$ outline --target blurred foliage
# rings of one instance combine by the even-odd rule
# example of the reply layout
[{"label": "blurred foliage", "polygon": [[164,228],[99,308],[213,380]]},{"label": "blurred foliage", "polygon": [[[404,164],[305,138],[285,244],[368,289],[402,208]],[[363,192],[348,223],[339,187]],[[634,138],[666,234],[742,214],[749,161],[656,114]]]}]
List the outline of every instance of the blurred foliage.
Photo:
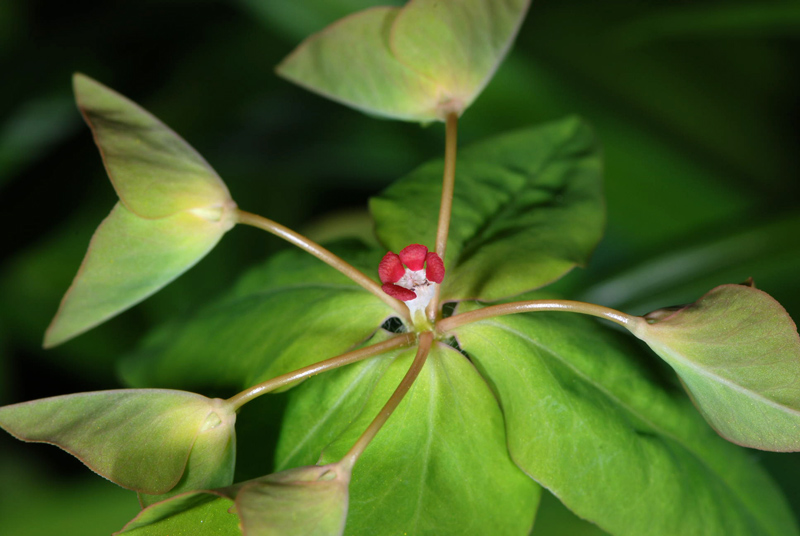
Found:
[{"label": "blurred foliage", "polygon": [[[396,3],[365,0],[238,0],[145,0],[138,2],[7,0],[0,2],[0,63],[4,75],[0,90],[0,224],[3,228],[0,267],[0,400],[5,403],[79,391],[118,387],[114,364],[152,326],[190,310],[229,287],[246,267],[285,246],[273,237],[238,229],[186,276],[124,315],[52,351],[41,351],[42,334],[78,266],[92,232],[115,199],[91,139],[71,101],[70,75],[80,70],[141,103],[187,139],[220,173],[240,206],[302,231],[306,227],[329,237],[359,221],[368,197],[443,149],[443,129],[375,120],[294,87],[273,75],[273,68],[303,37],[343,15],[369,5]],[[506,63],[460,123],[460,144],[578,112],[592,124],[605,149],[608,216],[606,235],[587,270],[575,271],[556,285],[560,293],[636,312],[692,301],[715,285],[755,278],[757,286],[779,300],[796,320],[800,314],[800,180],[800,132],[794,126],[800,118],[800,4],[793,0],[560,0],[536,0]],[[63,456],[38,447],[24,465],[8,461],[27,448],[3,435],[0,447],[12,453],[0,468],[4,483],[0,491],[4,528],[28,521],[59,528],[60,535],[85,534],[87,514],[100,535],[120,526],[136,507],[106,491],[110,484],[88,476],[79,464],[68,464],[69,488],[41,481]],[[800,456],[755,453],[775,476],[800,516]],[[271,462],[260,457],[274,448],[257,446],[258,437],[271,445],[280,410],[265,415],[243,414],[255,422],[241,456],[254,467]],[[94,525],[95,516],[118,514],[120,524]],[[29,523],[24,534],[39,534]]]}]

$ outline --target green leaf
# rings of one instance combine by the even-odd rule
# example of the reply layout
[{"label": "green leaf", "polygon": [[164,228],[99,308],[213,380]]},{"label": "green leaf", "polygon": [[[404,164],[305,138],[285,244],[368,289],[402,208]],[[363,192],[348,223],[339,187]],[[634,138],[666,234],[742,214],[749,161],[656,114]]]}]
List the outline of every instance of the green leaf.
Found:
[{"label": "green leaf", "polygon": [[[366,360],[356,364],[326,372],[323,377],[309,379],[289,393],[289,404],[284,416],[276,452],[276,469],[281,470],[292,467],[315,464],[319,461],[322,450],[336,439],[352,422],[351,417],[359,414],[367,403],[378,381],[382,378],[393,359],[406,350],[395,350]],[[386,338],[386,333],[381,329],[370,343],[381,342]],[[321,413],[320,408],[326,408]]]},{"label": "green leaf", "polygon": [[[92,470],[123,487],[150,494],[165,493],[175,487],[183,475],[189,459],[193,459],[192,467],[209,466],[205,471],[217,475],[221,472],[216,468],[222,461],[226,466],[228,484],[232,480],[233,465],[228,451],[234,440],[235,413],[221,400],[181,391],[144,389],[101,391],[60,396],[0,407],[0,426],[19,439],[29,442],[42,442],[56,445],[78,458]],[[219,480],[205,482],[192,475],[192,480],[203,487]],[[196,444],[202,448],[195,451]]]},{"label": "green leaf", "polygon": [[101,224],[93,236],[86,255],[72,284],[63,299],[56,315],[46,332],[44,342],[45,347],[53,347],[92,328],[150,296],[189,269],[211,250],[230,226],[226,223],[210,221],[189,212],[182,212],[165,218],[154,220],[143,219],[131,212],[121,203],[117,203],[111,213]]},{"label": "green leaf", "polygon": [[[495,300],[537,288],[556,280],[577,265],[584,265],[601,236],[605,217],[599,148],[588,126],[575,117],[508,134],[472,146],[460,152],[445,264],[447,273],[441,290],[444,300],[476,299]],[[370,207],[376,222],[376,232],[383,243],[395,252],[412,243],[434,244],[441,192],[442,161],[433,161],[395,183],[378,197],[371,200]]]},{"label": "green leaf", "polygon": [[[269,261],[247,273],[230,294],[186,319],[163,326],[154,332],[140,349],[125,360],[122,369],[123,378],[133,386],[177,386],[183,388],[242,388],[350,350],[370,337],[393,312],[386,304],[338,272],[302,251],[290,250],[272,257]],[[352,245],[334,248],[335,252],[368,274],[377,274],[377,267],[384,252]]]},{"label": "green leaf", "polygon": [[278,74],[306,88],[370,114],[396,119],[425,122],[444,119],[449,112],[463,113],[489,81],[511,45],[528,7],[528,0],[511,0],[500,3],[490,0],[466,0],[462,2],[437,2],[430,0],[416,0],[401,8],[384,7],[367,9],[340,20],[304,41],[277,68]]},{"label": "green leaf", "polygon": [[699,409],[714,428],[724,437],[738,444],[759,449],[781,451],[800,451],[800,339],[795,324],[780,304],[764,292],[745,285],[722,285],[712,290],[696,302],[678,309],[657,311],[646,316],[647,320],[633,326],[632,332],[643,340],[677,372]]},{"label": "green leaf", "polygon": [[76,73],[73,81],[78,104],[92,131],[112,182],[121,200],[95,233],[86,256],[54,319],[45,334],[44,347],[52,347],[84,332],[150,296],[197,263],[234,224],[235,205],[222,181],[204,160],[183,140],[154,117],[131,101],[89,78]]},{"label": "green leaf", "polygon": [[608,534],[595,525],[578,517],[568,509],[555,497],[551,493],[545,492],[542,496],[541,502],[537,513],[534,536],[607,536]]},{"label": "green leaf", "polygon": [[112,183],[120,199],[127,208],[143,218],[157,219],[194,209],[230,209],[233,205],[228,189],[210,165],[184,140],[155,117],[125,97],[84,75],[76,73],[72,79],[78,105],[92,131]]},{"label": "green leaf", "polygon": [[[541,490],[510,461],[505,444],[501,413],[492,394],[465,357],[449,347],[438,343],[432,349],[426,364],[406,397],[356,463],[350,486],[351,499],[346,531],[348,535],[415,534],[525,534],[530,530]],[[324,448],[321,463],[337,460],[347,452],[393,392],[410,365],[415,351],[411,351],[375,358],[313,378],[291,393],[277,454],[278,467],[298,462],[311,464]]]},{"label": "green leaf", "polygon": [[124,534],[132,536],[167,536],[175,534],[190,534],[194,536],[242,536],[239,526],[240,517],[230,511],[233,506],[233,499],[220,491],[208,491],[204,490],[185,493],[154,504],[144,509],[119,531],[113,534]]},{"label": "green leaf", "polygon": [[457,339],[495,391],[504,413],[510,454],[520,468],[553,493],[572,511],[612,534],[668,536],[679,534],[728,535],[789,535],[799,532],[780,492],[747,452],[725,441],[711,430],[681,392],[669,389],[669,381],[660,381],[638,360],[636,348],[587,319],[559,313],[534,313],[493,318],[458,328]]},{"label": "green leaf", "polygon": [[[241,526],[246,536],[333,536],[342,533],[347,513],[349,472],[335,465],[296,468],[216,490],[207,490],[185,493],[146,508],[117,534],[148,535],[154,536],[177,533],[204,534],[225,536],[241,534],[235,521],[241,518]],[[231,515],[234,505],[238,516]]]}]

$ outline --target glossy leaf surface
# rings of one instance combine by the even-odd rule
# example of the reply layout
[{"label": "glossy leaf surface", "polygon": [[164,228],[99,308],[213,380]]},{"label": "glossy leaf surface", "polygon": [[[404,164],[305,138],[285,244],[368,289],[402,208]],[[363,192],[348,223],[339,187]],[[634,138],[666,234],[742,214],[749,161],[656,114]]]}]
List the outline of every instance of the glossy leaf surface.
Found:
[{"label": "glossy leaf surface", "polygon": [[179,136],[151,114],[125,97],[84,75],[76,74],[73,80],[77,103],[92,131],[112,183],[120,199],[129,210],[144,218],[153,219],[161,218],[192,209],[227,209],[233,204],[227,187],[206,161]]},{"label": "glossy leaf surface", "polygon": [[[126,381],[135,386],[206,386],[224,388],[242,388],[347,351],[370,337],[393,311],[383,302],[338,272],[302,251],[290,250],[272,257],[269,261],[247,273],[229,295],[182,321],[161,327],[150,337],[139,351],[128,358],[122,372]],[[369,275],[377,276],[377,267],[383,252],[352,245],[334,250]]]},{"label": "glossy leaf surface", "polygon": [[131,212],[119,202],[96,230],[80,268],[45,336],[44,346],[52,347],[88,330],[152,295],[194,265],[214,247],[229,226],[220,222],[213,222],[188,212],[181,212],[169,217],[155,220],[144,219]]},{"label": "glossy leaf surface", "polygon": [[510,46],[528,7],[528,0],[467,0],[460,2],[436,2],[428,0],[413,0],[402,8],[372,8],[348,16],[307,39],[277,67],[280,75],[302,86],[370,114],[397,119],[426,122],[443,119],[450,112],[460,113],[468,107],[491,78]]},{"label": "glossy leaf surface", "polygon": [[[58,446],[78,458],[94,471],[123,487],[150,494],[166,493],[176,485],[184,473],[189,458],[194,457],[193,465],[216,467],[229,458],[227,453],[234,436],[235,413],[221,401],[182,391],[148,389],[134,390],[128,389],[66,395],[6,406],[0,409],[0,426],[19,439],[31,442],[44,442]],[[228,463],[228,479],[232,479],[232,463]],[[203,450],[192,450],[199,440]],[[197,482],[204,486],[208,482]]]},{"label": "glossy leaf surface", "polygon": [[703,415],[722,436],[738,444],[767,450],[800,451],[800,341],[795,324],[778,302],[762,291],[743,285],[723,285],[709,292],[695,303],[673,311],[658,311],[646,316],[651,321],[638,323],[633,332],[675,369]]},{"label": "glossy leaf surface", "polygon": [[[442,286],[442,298],[451,300],[472,298],[494,300],[537,288],[556,280],[577,265],[584,265],[601,237],[605,218],[599,146],[587,125],[574,117],[519,131],[476,144],[460,151],[456,174],[456,183],[445,263],[447,274]],[[397,251],[409,243],[434,244],[441,192],[442,163],[435,160],[394,184],[370,203],[378,236],[389,250]]]},{"label": "glossy leaf surface", "polygon": [[[530,530],[541,489],[511,462],[506,449],[501,414],[492,393],[464,356],[447,346],[435,345],[414,385],[355,465],[350,486],[351,504],[345,533],[354,535],[409,534],[525,534]],[[278,449],[277,462],[279,467],[303,463],[314,463],[324,448],[321,463],[337,460],[347,452],[393,392],[408,369],[416,352],[409,350],[400,355],[375,358],[313,378],[292,392]]]},{"label": "glossy leaf surface", "polygon": [[611,534],[668,536],[676,534],[731,535],[788,535],[799,533],[779,491],[747,452],[719,438],[700,417],[683,394],[670,388],[670,381],[660,380],[636,358],[637,350],[610,332],[593,325],[595,321],[560,313],[534,313],[486,319],[457,329],[458,340],[497,394],[505,417],[510,454],[518,465],[581,517],[590,520]]}]

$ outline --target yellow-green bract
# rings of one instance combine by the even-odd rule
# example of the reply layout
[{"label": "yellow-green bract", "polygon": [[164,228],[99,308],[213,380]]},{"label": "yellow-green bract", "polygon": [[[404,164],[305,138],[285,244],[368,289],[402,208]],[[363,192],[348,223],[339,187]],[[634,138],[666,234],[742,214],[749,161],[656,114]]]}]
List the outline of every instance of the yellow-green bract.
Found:
[{"label": "yellow-green bract", "polygon": [[74,88],[78,105],[93,133],[109,176],[120,200],[96,231],[80,268],[45,336],[44,347],[52,347],[84,332],[143,300],[179,276],[202,258],[234,224],[235,205],[224,183],[204,159],[188,144],[159,120],[131,101],[84,75],[75,74]]},{"label": "yellow-green bract", "polygon": [[306,88],[370,114],[393,119],[424,122],[442,120],[450,113],[461,114],[475,99],[489,81],[511,45],[529,5],[529,0],[469,0],[446,2],[431,0],[412,0],[403,8],[379,7],[358,12],[335,23],[307,39],[277,67],[278,74]]}]

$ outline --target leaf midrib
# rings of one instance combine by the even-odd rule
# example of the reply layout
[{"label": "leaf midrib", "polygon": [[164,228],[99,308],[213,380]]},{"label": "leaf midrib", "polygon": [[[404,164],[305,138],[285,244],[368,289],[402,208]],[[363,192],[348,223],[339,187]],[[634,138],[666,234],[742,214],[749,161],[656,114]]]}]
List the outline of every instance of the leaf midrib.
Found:
[{"label": "leaf midrib", "polygon": [[[576,124],[567,135],[557,144],[552,145],[550,150],[535,169],[523,172],[513,166],[495,162],[491,162],[492,165],[515,174],[522,175],[523,179],[521,188],[505,190],[509,195],[507,201],[501,204],[463,242],[463,246],[459,250],[457,256],[456,267],[462,264],[464,257],[469,257],[473,251],[484,241],[483,236],[491,225],[499,219],[502,214],[509,212],[509,207],[515,204],[517,194],[528,186],[532,176],[540,174],[554,161],[568,141],[573,139],[577,131]],[[466,162],[470,161],[469,153],[461,158]]]},{"label": "leaf midrib", "polygon": [[751,399],[764,404],[780,411],[791,414],[800,419],[800,411],[791,407],[779,403],[757,392],[751,390],[733,381],[718,375],[693,363],[692,361],[684,357],[681,353],[673,351],[667,346],[651,342],[644,339],[649,345],[653,344],[659,348],[663,353],[670,356],[677,362],[702,376],[725,386]]}]

